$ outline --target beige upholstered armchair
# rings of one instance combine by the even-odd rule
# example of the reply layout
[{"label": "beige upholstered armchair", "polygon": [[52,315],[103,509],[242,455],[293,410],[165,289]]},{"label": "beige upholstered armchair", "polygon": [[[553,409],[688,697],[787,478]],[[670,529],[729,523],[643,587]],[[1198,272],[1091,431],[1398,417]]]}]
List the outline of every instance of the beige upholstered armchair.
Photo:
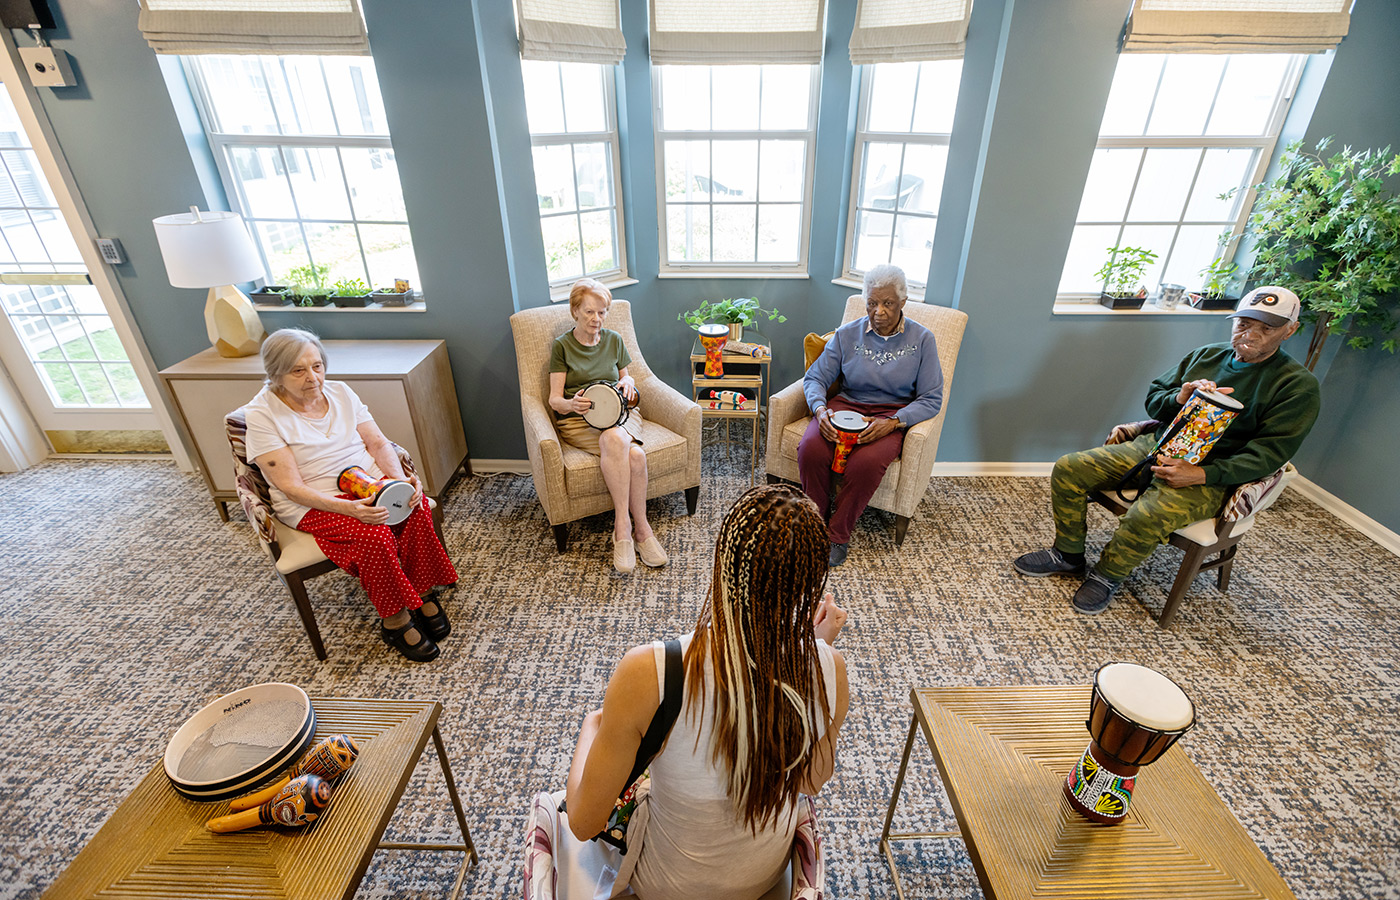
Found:
[{"label": "beige upholstered armchair", "polygon": [[[560,440],[554,426],[555,415],[548,405],[550,352],[553,340],[574,326],[567,303],[516,312],[510,319],[515,344],[525,438],[535,488],[555,536],[559,553],[567,550],[569,522],[613,509],[613,504],[602,475],[599,458]],[[613,301],[603,326],[620,333],[632,362],[628,368],[636,383],[644,425],[641,433],[648,464],[648,499],[684,489],[688,513],[695,513],[700,483],[701,415],[698,405],[659,379],[648,366],[638,346],[628,300]]]},{"label": "beige upholstered armchair", "polygon": [[[934,332],[943,375],[943,403],[938,415],[908,429],[901,454],[890,466],[870,503],[874,507],[891,512],[895,515],[895,543],[902,544],[911,518],[927,487],[946,415],[955,366],[968,316],[957,309],[911,301],[904,306],[904,315]],[[798,446],[811,418],[799,380],[770,398],[767,438],[766,467],[769,481],[800,481],[797,458]],[[866,314],[864,297],[857,295],[848,299],[841,324],[853,321]]]}]

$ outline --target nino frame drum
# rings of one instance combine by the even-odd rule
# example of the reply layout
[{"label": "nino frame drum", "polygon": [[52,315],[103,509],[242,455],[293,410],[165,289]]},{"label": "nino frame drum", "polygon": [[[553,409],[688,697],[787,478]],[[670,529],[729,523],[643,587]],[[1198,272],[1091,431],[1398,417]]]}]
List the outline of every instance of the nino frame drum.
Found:
[{"label": "nino frame drum", "polygon": [[575,395],[591,401],[591,408],[580,414],[587,424],[599,430],[604,430],[624,424],[628,419],[631,409],[637,405],[637,399],[629,402],[619,385],[606,381],[594,381],[582,386]]}]

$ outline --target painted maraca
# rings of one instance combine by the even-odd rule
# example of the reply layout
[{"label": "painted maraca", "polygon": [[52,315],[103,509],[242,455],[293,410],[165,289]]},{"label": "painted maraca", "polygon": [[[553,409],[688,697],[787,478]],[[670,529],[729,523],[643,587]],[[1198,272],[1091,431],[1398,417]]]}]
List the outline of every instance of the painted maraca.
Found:
[{"label": "painted maraca", "polygon": [[360,748],[349,734],[336,734],[327,738],[308,751],[296,765],[277,782],[251,794],[232,800],[229,806],[230,812],[236,812],[257,807],[270,800],[292,779],[304,774],[313,774],[330,782],[342,774],[355,762]]},{"label": "painted maraca", "polygon": [[302,826],[310,824],[318,819],[328,804],[331,794],[331,785],[317,775],[307,774],[294,779],[281,789],[274,798],[256,809],[251,809],[211,819],[207,824],[209,830],[218,833],[230,833],[264,825]]}]

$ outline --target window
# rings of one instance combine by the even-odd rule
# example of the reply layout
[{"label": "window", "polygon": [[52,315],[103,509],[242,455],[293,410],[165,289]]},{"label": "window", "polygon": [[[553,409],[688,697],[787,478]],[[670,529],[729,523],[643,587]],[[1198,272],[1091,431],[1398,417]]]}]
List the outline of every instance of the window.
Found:
[{"label": "window", "polygon": [[1119,59],[1059,287],[1061,300],[1097,298],[1102,286],[1094,276],[1115,246],[1143,247],[1158,254],[1145,279],[1150,288],[1164,281],[1198,289],[1203,280],[1201,271],[1216,259],[1229,257],[1246,221],[1252,199],[1251,187],[1262,179],[1301,69],[1302,57],[1284,54],[1199,55],[1123,54]]},{"label": "window", "polygon": [[962,67],[961,58],[928,62],[883,63],[864,67],[855,153],[851,211],[848,218],[845,276],[859,281],[869,267],[889,263],[902,267],[911,286],[923,286],[928,272]]},{"label": "window", "polygon": [[264,258],[270,283],[332,284],[341,279],[361,279],[372,287],[392,285],[396,278],[407,278],[415,288],[420,286],[396,164],[373,61],[361,56],[236,56],[204,55],[183,58],[230,201],[242,213]]},{"label": "window", "polygon": [[815,130],[817,66],[807,65],[654,66],[654,87],[662,272],[711,271],[806,274]]},{"label": "window", "polygon": [[618,198],[620,194],[619,153],[613,82],[614,66],[527,60],[522,62],[528,123],[531,134],[536,191],[550,286],[564,286],[584,275],[602,279],[626,276],[622,216]]}]

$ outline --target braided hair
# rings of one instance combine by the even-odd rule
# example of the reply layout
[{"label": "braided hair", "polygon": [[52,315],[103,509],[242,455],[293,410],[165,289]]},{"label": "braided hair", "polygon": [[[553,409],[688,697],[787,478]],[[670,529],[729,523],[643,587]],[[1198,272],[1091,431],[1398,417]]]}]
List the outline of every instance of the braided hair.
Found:
[{"label": "braided hair", "polygon": [[833,698],[827,697],[812,622],[825,588],[829,549],[825,525],[813,501],[790,485],[763,485],[744,493],[726,516],[717,539],[711,588],[699,617],[685,665],[690,714],[706,715],[703,701],[705,659],[712,665],[714,681],[712,764],[729,772],[727,794],[753,833],[777,821],[779,813],[794,804],[818,743],[817,725],[829,721]]}]

